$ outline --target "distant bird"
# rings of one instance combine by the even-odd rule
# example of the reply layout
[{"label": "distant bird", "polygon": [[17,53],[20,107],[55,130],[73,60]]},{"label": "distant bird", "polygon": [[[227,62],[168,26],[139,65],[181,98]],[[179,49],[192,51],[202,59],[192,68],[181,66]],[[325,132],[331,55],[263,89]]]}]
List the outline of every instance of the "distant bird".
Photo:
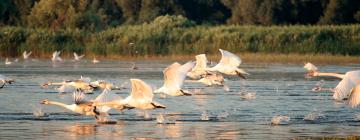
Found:
[{"label": "distant bird", "polygon": [[63,60],[61,59],[60,55],[61,51],[55,51],[52,55],[52,59],[50,59],[54,62],[59,61],[59,62]]},{"label": "distant bird", "polygon": [[94,87],[99,88],[103,90],[105,89],[116,90],[120,90],[123,88],[114,85],[114,84],[107,82],[103,80],[96,80],[98,81],[91,82],[90,85]]},{"label": "distant bird", "polygon": [[5,65],[10,65],[14,62],[11,62],[7,57],[5,60]]},{"label": "distant bird", "polygon": [[240,65],[242,61],[241,61],[240,57],[236,56],[236,55],[225,50],[219,49],[222,55],[222,57],[219,63],[213,67],[206,70],[211,71],[216,71],[224,74],[231,75],[237,75],[242,78],[245,79],[246,79],[244,75],[248,75],[250,74],[246,72],[242,69],[238,68]]},{"label": "distant bird", "polygon": [[15,81],[14,80],[5,76],[0,74],[0,84],[1,84],[0,88],[2,88],[6,85],[4,84],[11,84]]},{"label": "distant bird", "polygon": [[315,77],[324,76],[335,77],[341,79],[341,80],[338,84],[332,91],[334,92],[333,97],[336,100],[348,100],[347,102],[350,107],[354,107],[360,104],[360,70],[351,71],[344,73],[346,74],[330,73],[325,73],[312,69],[307,69],[308,71],[308,76]]},{"label": "distant bird", "polygon": [[24,60],[28,60],[29,56],[33,53],[32,52],[31,50],[28,54],[27,51],[24,51],[23,54],[23,58]]},{"label": "distant bird", "polygon": [[74,57],[74,61],[80,61],[85,55],[84,54],[79,56],[76,52],[73,53]]},{"label": "distant bird", "polygon": [[94,57],[92,61],[92,63],[94,63],[95,64],[101,62]]},{"label": "distant bird", "polygon": [[111,107],[116,106],[118,109],[118,107],[129,108],[134,108],[138,109],[145,110],[160,108],[165,108],[167,107],[155,101],[153,101],[153,92],[151,87],[143,81],[139,79],[130,79],[132,89],[130,95],[124,99],[115,100],[110,102],[97,103],[94,105],[99,106],[103,106],[103,105]]},{"label": "distant bird", "polygon": [[271,120],[271,124],[274,125],[285,125],[289,124],[290,118],[291,117],[280,115],[276,116],[274,116]]},{"label": "distant bird", "polygon": [[182,90],[182,87],[186,77],[186,74],[193,68],[195,64],[193,64],[195,63],[190,61],[183,65],[180,64],[176,62],[167,67],[163,72],[164,76],[164,85],[160,88],[154,91],[156,93],[162,93],[173,96],[179,96],[186,95],[188,96],[192,94],[185,92],[187,91]]},{"label": "distant bird", "polygon": [[93,106],[93,102],[95,101],[89,101],[85,99],[85,97],[84,93],[80,90],[78,88],[73,94],[74,100],[74,104],[70,104],[70,105],[59,102],[54,101],[50,101],[46,99],[41,102],[41,104],[49,105],[53,105],[60,106],[77,113],[88,116],[93,116],[97,119],[96,120],[101,122],[105,120],[103,119],[108,116],[107,111],[110,109],[104,108],[100,109],[95,106]]}]

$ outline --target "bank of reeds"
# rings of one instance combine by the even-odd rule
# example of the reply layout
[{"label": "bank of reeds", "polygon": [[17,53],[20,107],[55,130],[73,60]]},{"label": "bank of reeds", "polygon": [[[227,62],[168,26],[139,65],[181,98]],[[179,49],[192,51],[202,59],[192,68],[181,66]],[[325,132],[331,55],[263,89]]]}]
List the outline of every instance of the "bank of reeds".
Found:
[{"label": "bank of reeds", "polygon": [[254,53],[298,54],[317,55],[315,54],[338,55],[360,55],[360,25],[320,26],[273,26],[269,27],[259,26],[240,26],[236,25],[206,26],[196,25],[189,21],[181,17],[163,16],[148,24],[138,25],[127,25],[109,29],[99,32],[89,32],[81,30],[73,29],[49,30],[51,29],[31,29],[23,27],[0,27],[0,56],[14,57],[21,54],[23,50],[33,51],[34,55],[40,57],[47,56],[56,50],[62,50],[64,54],[69,56],[73,52],[84,53],[89,57],[93,56],[112,57],[116,56],[129,57],[173,56],[190,55],[205,53],[210,55],[219,54],[218,49],[221,48],[232,52],[239,53],[247,52]]}]

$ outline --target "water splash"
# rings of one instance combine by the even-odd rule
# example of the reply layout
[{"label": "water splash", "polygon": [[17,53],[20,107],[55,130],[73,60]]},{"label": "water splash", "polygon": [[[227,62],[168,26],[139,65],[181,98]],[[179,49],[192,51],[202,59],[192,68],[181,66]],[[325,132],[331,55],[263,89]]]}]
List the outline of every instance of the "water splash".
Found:
[{"label": "water splash", "polygon": [[305,116],[304,116],[303,120],[308,121],[317,121],[317,120],[325,118],[325,115],[320,113],[321,112],[314,111],[316,112],[312,112],[308,114]]},{"label": "water splash", "polygon": [[218,114],[216,118],[219,120],[226,119],[230,114],[229,113],[225,111],[226,112],[223,112],[219,114]]},{"label": "water splash", "polygon": [[190,92],[193,94],[203,94],[204,92],[200,89],[192,89]]},{"label": "water splash", "polygon": [[156,119],[157,123],[160,124],[175,124],[176,120],[174,117],[167,117],[166,114],[162,113],[158,113],[160,114],[157,114]]},{"label": "water splash", "polygon": [[201,115],[200,119],[204,121],[208,121],[209,119],[209,115],[207,111],[203,111]]},{"label": "water splash", "polygon": [[274,116],[271,120],[271,124],[274,125],[285,125],[289,124],[290,118],[289,116],[277,115],[278,116]]},{"label": "water splash", "polygon": [[223,89],[228,92],[230,91],[230,89],[228,85],[224,84]]},{"label": "water splash", "polygon": [[35,105],[33,105],[33,116],[38,118],[43,117],[47,117],[50,115],[48,114],[43,111],[43,107],[41,105],[37,104]]}]

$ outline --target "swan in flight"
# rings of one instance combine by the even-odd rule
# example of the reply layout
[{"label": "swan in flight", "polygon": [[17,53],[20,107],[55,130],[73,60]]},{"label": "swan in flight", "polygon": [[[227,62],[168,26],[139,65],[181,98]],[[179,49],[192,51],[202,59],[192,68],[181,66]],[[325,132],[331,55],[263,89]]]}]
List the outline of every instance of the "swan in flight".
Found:
[{"label": "swan in flight", "polygon": [[27,60],[32,53],[32,52],[31,50],[28,54],[27,51],[24,51],[23,54],[23,59],[26,60]]},{"label": "swan in flight", "polygon": [[61,59],[60,55],[61,51],[55,51],[52,55],[52,59],[50,59],[54,62],[59,61],[59,62],[63,60]]},{"label": "swan in flight", "polygon": [[[104,121],[104,117],[106,117],[108,116],[107,111],[108,113],[109,108],[93,106],[93,103],[96,101],[97,102],[102,101],[99,98],[95,99],[95,101],[91,101],[85,99],[85,95],[82,90],[77,89],[73,94],[74,99],[74,103],[69,105],[70,104],[65,104],[60,102],[52,101],[46,99],[42,101],[41,100],[41,104],[49,105],[53,105],[60,106],[77,113],[88,116],[93,116],[95,117],[97,121],[101,122]],[[103,95],[101,94],[98,97]]]},{"label": "swan in flight", "polygon": [[94,64],[101,62],[94,57],[92,61],[93,65]]},{"label": "swan in flight", "polygon": [[73,53],[74,57],[74,61],[79,61],[86,55],[84,54],[79,56],[76,52]]},{"label": "swan in flight", "polygon": [[195,65],[190,72],[187,73],[187,76],[193,79],[199,79],[203,77],[205,75],[209,73],[206,71],[207,67],[207,59],[205,54],[200,54],[195,56],[196,60],[196,64]]},{"label": "swan in flight", "polygon": [[191,94],[181,89],[185,80],[186,76],[186,75],[194,66],[195,65],[194,62],[190,61],[183,65],[180,64],[176,62],[167,67],[163,72],[164,76],[164,85],[160,88],[154,91],[156,93],[162,93],[173,96],[180,96],[185,95],[190,96]]},{"label": "swan in flight", "polygon": [[198,80],[185,80],[185,82],[190,82],[201,83],[205,85],[210,86],[216,85],[219,86],[223,86],[225,82],[223,75],[219,73],[214,72],[208,73],[207,74],[202,76],[204,77]]},{"label": "swan in flight", "polygon": [[98,106],[105,106],[112,107],[116,109],[121,110],[127,108],[134,108],[143,110],[147,110],[159,108],[165,108],[167,107],[155,101],[153,101],[153,96],[154,96],[152,88],[147,84],[143,81],[139,79],[130,79],[131,83],[131,87],[132,87],[130,95],[124,99],[112,100],[114,101],[98,103],[97,102],[93,105]]},{"label": "swan in flight", "polygon": [[14,80],[7,77],[3,75],[0,75],[0,81],[1,85],[0,88],[2,88],[6,85],[4,84],[11,84],[15,81]]},{"label": "swan in flight", "polygon": [[123,88],[114,85],[114,84],[107,82],[103,80],[96,80],[98,81],[91,82],[90,85],[97,88],[104,89],[116,90],[120,90]]},{"label": "swan in flight", "polygon": [[5,65],[10,65],[14,62],[11,62],[7,57],[5,60]]},{"label": "swan in flight", "polygon": [[245,79],[246,79],[244,75],[244,74],[249,75],[249,74],[242,69],[238,68],[242,61],[241,61],[240,57],[236,56],[236,55],[225,50],[219,49],[222,55],[222,57],[219,63],[213,67],[206,70],[211,71],[216,71],[224,74],[231,75],[237,75],[242,78]]},{"label": "swan in flight", "polygon": [[90,84],[89,83],[84,81],[85,80],[78,79],[80,80],[68,80],[61,82],[49,82],[42,84],[42,87],[46,87],[45,88],[49,86],[66,86],[64,87],[59,87],[62,88],[68,88],[68,86],[70,86],[75,87],[72,89],[80,89],[84,91],[86,92],[84,93],[92,93],[92,92],[94,89],[94,87]]},{"label": "swan in flight", "polygon": [[351,71],[344,73],[346,74],[330,73],[326,73],[320,72],[314,69],[306,69],[308,70],[308,74],[306,75],[313,77],[318,77],[322,76],[335,77],[341,79],[341,80],[338,84],[332,91],[334,92],[333,97],[336,100],[348,100],[347,102],[350,107],[354,107],[360,104],[360,70]]}]

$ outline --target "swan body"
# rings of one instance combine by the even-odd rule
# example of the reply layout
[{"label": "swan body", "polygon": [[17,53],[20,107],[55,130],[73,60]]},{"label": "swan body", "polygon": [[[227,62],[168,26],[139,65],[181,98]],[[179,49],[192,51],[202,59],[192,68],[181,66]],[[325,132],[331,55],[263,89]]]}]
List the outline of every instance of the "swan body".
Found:
[{"label": "swan body", "polygon": [[24,51],[23,54],[23,59],[26,60],[29,58],[32,53],[32,52],[31,50],[28,54],[27,51]]},{"label": "swan body", "polygon": [[240,57],[236,56],[236,55],[225,50],[219,49],[222,55],[222,57],[219,63],[213,67],[206,70],[211,71],[216,71],[224,74],[231,75],[237,75],[242,78],[245,79],[245,78],[244,74],[249,75],[248,73],[241,69],[239,67],[242,61],[241,61]]},{"label": "swan body", "polygon": [[85,55],[84,54],[79,56],[76,52],[73,53],[74,57],[74,61],[80,61]]},{"label": "swan body", "polygon": [[0,75],[0,84],[1,84],[0,88],[2,88],[6,85],[4,84],[11,84],[15,81],[14,80],[3,75]]},{"label": "swan body", "polygon": [[63,60],[61,59],[60,55],[61,51],[55,51],[52,55],[52,56],[51,60],[54,62],[59,61],[59,62]]},{"label": "swan body", "polygon": [[[67,80],[69,81],[57,82],[49,82],[42,85],[42,87],[55,86],[72,86],[74,90],[75,89],[80,89],[86,92],[87,93],[91,93],[94,89],[94,87],[93,87],[88,83],[81,80]],[[61,87],[64,88],[69,88],[67,87]]]},{"label": "swan body", "polygon": [[98,121],[100,117],[108,116],[106,112],[109,110],[107,109],[99,109],[95,106],[93,106],[93,101],[89,101],[85,99],[85,95],[84,94],[81,90],[78,90],[74,92],[74,103],[72,104],[66,104],[59,102],[55,101],[51,101],[46,99],[41,102],[41,104],[50,105],[54,105],[62,107],[74,112],[84,115],[89,116],[95,116],[95,117]]},{"label": "swan body", "polygon": [[101,80],[96,80],[98,81],[91,82],[90,85],[92,85],[94,87],[102,89],[118,90],[122,89],[121,88],[114,85],[114,84]]},{"label": "swan body", "polygon": [[225,81],[223,76],[219,73],[215,73],[211,72],[213,73],[207,73],[207,74],[203,76],[204,77],[198,80],[187,80],[184,82],[192,82],[201,83],[208,86],[218,85],[219,86],[223,86]]},{"label": "swan body", "polygon": [[180,64],[176,62],[167,67],[163,72],[164,76],[164,85],[160,88],[154,91],[156,93],[162,93],[173,96],[192,95],[188,93],[181,89],[185,80],[186,76],[187,73],[193,68],[195,64],[193,64],[195,63],[190,61],[183,65]]},{"label": "swan body", "polygon": [[134,108],[138,109],[145,110],[160,108],[165,108],[167,107],[155,101],[153,101],[153,92],[151,87],[143,81],[139,79],[130,79],[132,89],[130,95],[124,99],[120,99],[112,101],[99,104],[95,104],[99,106],[105,105],[106,106],[119,108],[120,107],[121,109],[128,108]]}]

